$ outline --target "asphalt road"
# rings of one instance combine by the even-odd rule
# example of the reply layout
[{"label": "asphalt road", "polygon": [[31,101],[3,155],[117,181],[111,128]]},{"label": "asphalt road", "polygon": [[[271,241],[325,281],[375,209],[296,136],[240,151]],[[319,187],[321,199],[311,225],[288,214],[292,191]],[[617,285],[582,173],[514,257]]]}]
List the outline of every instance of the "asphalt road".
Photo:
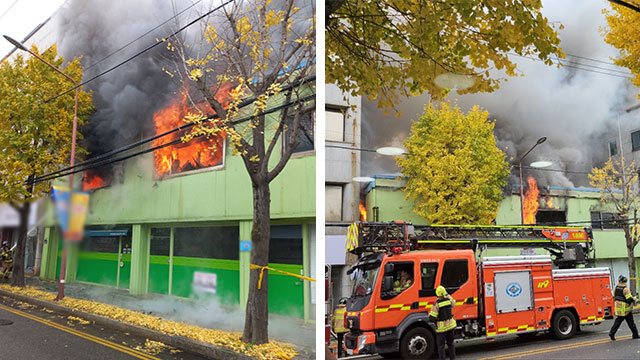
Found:
[{"label": "asphalt road", "polygon": [[[624,360],[629,359],[640,359],[640,340],[631,339],[631,334],[625,322],[622,324],[616,335],[617,341],[611,341],[608,336],[608,332],[614,320],[606,320],[602,325],[594,326],[583,326],[581,331],[572,338],[567,340],[556,340],[545,334],[541,334],[531,337],[519,337],[512,335],[490,342],[480,339],[456,344],[456,351],[457,359],[497,360],[520,359],[536,360],[545,359],[575,359],[586,360],[595,359],[599,360],[606,359]],[[378,356],[358,357],[363,360],[383,359]],[[640,316],[635,315],[636,325],[640,325]],[[436,353],[433,358],[438,358]]]},{"label": "asphalt road", "polygon": [[152,347],[145,347],[146,338],[141,338],[90,323],[84,325],[81,320],[71,319],[64,315],[60,315],[50,310],[23,303],[4,297],[0,297],[0,358],[5,359],[37,360],[98,359],[116,359],[120,360],[139,359],[177,359],[192,360],[204,358],[173,348],[165,348],[156,354]]}]

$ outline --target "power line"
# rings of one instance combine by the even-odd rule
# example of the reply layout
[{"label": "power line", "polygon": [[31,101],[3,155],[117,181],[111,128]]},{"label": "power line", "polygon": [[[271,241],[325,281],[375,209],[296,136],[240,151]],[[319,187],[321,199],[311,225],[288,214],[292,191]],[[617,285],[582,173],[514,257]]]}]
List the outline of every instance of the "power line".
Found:
[{"label": "power line", "polygon": [[194,3],[173,16],[160,24],[141,35],[136,38],[118,49],[112,52],[96,62],[85,68],[87,70],[99,64],[110,57],[117,53],[126,48],[135,42],[146,36],[164,25],[170,21],[176,18],[202,1],[203,0],[199,0]]},{"label": "power line", "polygon": [[[156,42],[130,57],[118,64],[104,71],[81,83],[76,86],[65,91],[51,98],[46,100],[45,102],[49,102],[74,90],[102,76],[107,74],[132,60],[146,52],[154,48],[163,42]],[[236,0],[229,0],[197,18],[192,21],[179,29],[164,39],[168,40],[174,37],[181,32],[187,28],[208,16],[214,12],[235,1]]]},{"label": "power line", "polygon": [[[95,157],[65,168],[50,173],[42,176],[50,176],[64,172],[78,167],[87,165],[101,161],[104,159],[111,157],[147,143],[175,132],[185,129],[194,125],[194,122],[189,122],[173,129],[125,146],[99,155]],[[304,82],[310,82],[315,81],[316,77],[315,75],[299,80],[282,87],[281,91],[284,92],[301,85]],[[243,101],[238,104],[238,108],[242,108],[252,103],[256,100],[256,96]],[[217,114],[206,116],[205,120],[209,120],[218,118]]]},{"label": "power line", "polygon": [[[27,184],[33,184],[45,181],[49,181],[57,178],[66,176],[77,173],[118,162],[119,162],[163,148],[169,146],[177,144],[182,142],[181,138],[167,143],[159,145],[127,155],[117,158],[106,158],[100,161],[96,160],[88,161],[84,162],[87,166],[79,166],[69,167],[70,171],[62,172],[58,171],[40,176],[30,182],[24,182]],[[292,106],[299,103],[309,101],[315,99],[315,94],[302,98],[264,111],[261,115],[266,115]],[[254,115],[230,122],[234,125],[252,120],[260,115]],[[136,143],[135,142],[136,147],[148,142],[150,138],[149,138]],[[193,126],[193,123],[187,125]],[[203,136],[202,134],[195,137]],[[170,131],[165,134],[175,131]]]},{"label": "power line", "polygon": [[1,16],[0,14],[0,20],[8,13],[19,0],[15,0],[5,11]]},{"label": "power line", "polygon": [[[612,69],[607,69],[591,65],[585,64],[581,64],[575,65],[562,62],[562,60],[551,60],[553,64],[559,64],[570,68],[574,68],[579,70],[591,72],[616,77],[627,79],[632,74]],[[543,62],[543,60],[534,57],[516,54],[517,53],[507,53],[510,55],[519,57],[527,59],[534,61],[538,61]],[[605,71],[598,71],[603,70]]]}]

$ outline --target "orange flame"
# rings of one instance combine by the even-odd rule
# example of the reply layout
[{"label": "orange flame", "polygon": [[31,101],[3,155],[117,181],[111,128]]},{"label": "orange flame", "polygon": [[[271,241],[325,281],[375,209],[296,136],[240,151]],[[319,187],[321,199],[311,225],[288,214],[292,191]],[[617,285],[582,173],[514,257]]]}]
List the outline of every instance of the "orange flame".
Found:
[{"label": "orange flame", "polygon": [[527,181],[528,185],[528,189],[526,191],[523,203],[524,213],[524,224],[535,224],[536,220],[536,214],[538,210],[539,206],[539,199],[538,201],[539,192],[536,180],[532,177],[528,177]]},{"label": "orange flame", "polygon": [[82,189],[84,192],[100,188],[106,186],[104,180],[96,174],[89,170],[84,172],[83,176],[82,185]]},{"label": "orange flame", "polygon": [[365,206],[361,203],[360,202],[359,207],[360,221],[367,221],[367,212]]},{"label": "orange flame", "polygon": [[[222,161],[224,141],[226,133],[222,130],[217,136],[208,138],[204,136],[194,138],[185,143],[181,143],[155,150],[154,155],[154,163],[156,172],[159,176],[218,165]],[[186,94],[173,99],[169,105],[155,113],[153,117],[156,135],[166,132],[184,124],[184,119],[190,110]],[[180,139],[181,133],[175,132],[153,141],[153,145],[156,146]],[[227,85],[222,87],[216,94],[215,98],[226,106],[228,103],[227,96],[231,86]],[[206,116],[214,113],[208,104],[201,103],[197,105],[199,109],[205,109]]]},{"label": "orange flame", "polygon": [[554,204],[553,203],[553,199],[552,197],[548,197],[547,199],[546,197],[546,206],[549,208],[553,208]]}]

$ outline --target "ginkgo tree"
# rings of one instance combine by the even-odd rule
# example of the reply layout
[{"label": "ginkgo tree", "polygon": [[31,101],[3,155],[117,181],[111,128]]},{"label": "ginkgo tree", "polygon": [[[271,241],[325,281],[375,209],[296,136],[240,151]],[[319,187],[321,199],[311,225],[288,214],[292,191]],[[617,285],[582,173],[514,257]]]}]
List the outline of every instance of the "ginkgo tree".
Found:
[{"label": "ginkgo tree", "polygon": [[397,159],[403,175],[407,177],[407,183],[404,189],[407,198],[415,200],[414,211],[432,224],[489,224],[495,219],[502,196],[502,189],[510,170],[505,154],[496,145],[493,133],[494,123],[488,120],[488,113],[475,107],[465,114],[457,107],[445,102],[437,106],[431,103],[425,107],[425,112],[412,126],[410,136],[403,142],[408,154]]},{"label": "ginkgo tree", "polygon": [[[226,136],[235,156],[241,157],[250,179],[253,198],[253,213],[250,281],[242,341],[260,344],[268,341],[268,280],[266,267],[269,259],[270,224],[270,184],[282,171],[301,142],[313,140],[315,99],[315,0],[250,0],[233,2],[211,16],[200,36],[168,40],[166,46],[177,54],[176,66],[167,72],[181,80],[184,91],[194,108],[184,121],[196,123],[183,140],[188,141],[197,136],[215,137]],[[212,112],[216,117],[205,116]]]},{"label": "ginkgo tree", "polygon": [[337,0],[328,2],[326,18],[326,77],[328,83],[335,83],[344,92],[353,95],[365,95],[379,99],[378,106],[388,108],[393,106],[401,95],[416,95],[426,92],[435,100],[442,98],[457,81],[458,93],[490,92],[498,88],[501,79],[492,77],[490,70],[500,70],[510,77],[517,74],[516,64],[511,60],[511,55],[534,56],[550,66],[554,57],[564,57],[557,32],[541,12],[542,5],[540,0],[456,1],[390,0]]},{"label": "ginkgo tree", "polygon": [[[638,25],[640,22],[640,13],[623,6],[611,3],[613,11],[605,9],[603,11],[607,23],[606,27],[601,28],[605,42],[617,48],[620,52],[619,57],[613,60],[616,65],[628,68],[631,72],[633,76],[631,80],[635,86],[640,87],[640,45],[637,40],[640,36],[640,29]],[[638,97],[640,100],[640,93]]]},{"label": "ginkgo tree", "polygon": [[609,158],[605,164],[601,167],[594,167],[589,174],[590,184],[595,188],[600,190],[600,199],[602,203],[613,207],[617,214],[617,222],[624,231],[627,254],[628,265],[630,284],[630,289],[635,295],[637,290],[636,284],[637,282],[634,250],[640,241],[640,223],[637,212],[640,205],[639,175],[634,161],[626,162],[622,153],[621,155],[613,158]]},{"label": "ginkgo tree", "polygon": [[[24,262],[28,220],[32,202],[49,190],[50,184],[46,182],[34,182],[36,176],[52,172],[69,164],[74,113],[74,95],[62,96],[50,101],[44,101],[70,88],[70,82],[38,59],[28,55],[18,54],[15,58],[0,63],[0,202],[9,203],[19,214],[19,224],[17,245],[15,250],[12,283],[16,286],[24,286]],[[35,45],[31,50],[78,82],[82,79],[83,71],[78,58],[66,63],[64,58],[58,56],[57,48],[54,44],[40,55]],[[82,125],[93,109],[90,92],[79,91],[78,114],[78,124]],[[77,151],[82,155],[83,149],[78,147]]]}]

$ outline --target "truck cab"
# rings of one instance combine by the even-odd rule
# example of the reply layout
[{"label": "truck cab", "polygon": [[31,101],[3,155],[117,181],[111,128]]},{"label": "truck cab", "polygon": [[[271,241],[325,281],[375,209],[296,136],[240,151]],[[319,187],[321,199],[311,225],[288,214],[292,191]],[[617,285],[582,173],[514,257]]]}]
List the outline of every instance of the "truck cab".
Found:
[{"label": "truck cab", "polygon": [[478,276],[474,252],[470,250],[443,251],[415,251],[400,253],[377,253],[363,257],[352,269],[351,276],[354,281],[352,295],[347,305],[346,325],[351,331],[345,340],[346,347],[354,354],[375,353],[400,353],[405,358],[422,358],[425,353],[431,353],[435,347],[435,335],[433,324],[429,322],[428,314],[432,305],[436,302],[435,289],[440,285],[444,286],[457,303],[454,309],[454,315],[457,320],[478,319]]}]

